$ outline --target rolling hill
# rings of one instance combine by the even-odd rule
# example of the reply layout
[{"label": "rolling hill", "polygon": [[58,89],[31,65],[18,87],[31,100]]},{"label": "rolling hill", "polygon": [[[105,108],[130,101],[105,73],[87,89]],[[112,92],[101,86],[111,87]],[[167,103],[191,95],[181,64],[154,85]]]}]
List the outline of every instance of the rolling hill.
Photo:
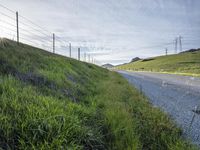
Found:
[{"label": "rolling hill", "polygon": [[155,57],[146,59],[143,59],[135,62],[122,65],[115,67],[118,69],[126,70],[139,71],[146,71],[159,72],[174,73],[179,74],[196,76],[200,76],[200,49],[192,49],[194,50],[189,50],[178,54],[172,55]]},{"label": "rolling hill", "polygon": [[179,150],[188,149],[196,149],[181,137],[181,131],[168,116],[158,109],[151,106],[145,96],[141,94],[124,79],[119,74],[107,70],[97,66],[47,52],[21,43],[18,45],[16,42],[5,39],[1,39],[0,50],[0,149],[81,149],[85,149],[89,150],[96,149],[102,150],[107,149],[123,150],[150,149],[148,150],[173,149]]},{"label": "rolling hill", "polygon": [[104,68],[105,68],[109,69],[115,67],[111,64],[105,64],[101,66]]}]

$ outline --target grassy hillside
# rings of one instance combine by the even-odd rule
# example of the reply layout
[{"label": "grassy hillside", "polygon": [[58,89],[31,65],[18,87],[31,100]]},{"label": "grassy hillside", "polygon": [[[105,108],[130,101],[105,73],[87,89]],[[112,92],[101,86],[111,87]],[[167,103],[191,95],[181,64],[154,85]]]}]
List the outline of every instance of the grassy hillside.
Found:
[{"label": "grassy hillside", "polygon": [[181,74],[197,76],[200,76],[200,49],[199,51],[193,52],[187,52],[174,55],[162,56],[146,59],[131,63],[123,65],[116,67],[119,69],[127,70],[140,71],[144,71],[163,72],[174,73]]},{"label": "grassy hillside", "polygon": [[169,149],[174,150],[195,149],[181,138],[181,132],[167,116],[158,109],[152,107],[143,95],[140,95],[138,91],[128,84],[128,82],[115,72],[111,72],[96,66],[53,54],[25,45],[20,44],[19,46],[14,42],[4,39],[0,46],[0,149],[88,149],[86,150],[95,149],[135,150],[142,149],[162,150]]}]

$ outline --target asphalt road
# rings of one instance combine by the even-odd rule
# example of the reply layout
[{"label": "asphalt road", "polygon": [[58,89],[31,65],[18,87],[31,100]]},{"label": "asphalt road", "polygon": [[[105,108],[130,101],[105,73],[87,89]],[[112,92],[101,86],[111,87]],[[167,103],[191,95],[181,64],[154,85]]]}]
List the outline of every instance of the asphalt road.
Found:
[{"label": "asphalt road", "polygon": [[150,101],[154,106],[159,107],[166,112],[176,121],[179,126],[183,129],[184,135],[186,137],[196,144],[200,145],[200,111],[198,112],[200,109],[200,78],[191,77],[185,76],[173,75],[156,73],[140,72],[135,72],[117,71],[122,75],[132,84],[137,88],[143,91]]}]

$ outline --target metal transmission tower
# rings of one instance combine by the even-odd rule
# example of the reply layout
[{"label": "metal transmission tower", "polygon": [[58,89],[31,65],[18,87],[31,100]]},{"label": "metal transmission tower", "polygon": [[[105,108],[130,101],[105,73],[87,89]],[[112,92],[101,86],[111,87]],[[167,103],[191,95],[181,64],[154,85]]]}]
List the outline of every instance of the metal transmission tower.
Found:
[{"label": "metal transmission tower", "polygon": [[180,52],[182,52],[182,38],[184,37],[180,36],[179,37],[179,47],[180,45],[179,49],[180,47]]},{"label": "metal transmission tower", "polygon": [[175,54],[177,54],[177,50],[178,38],[175,38]]}]

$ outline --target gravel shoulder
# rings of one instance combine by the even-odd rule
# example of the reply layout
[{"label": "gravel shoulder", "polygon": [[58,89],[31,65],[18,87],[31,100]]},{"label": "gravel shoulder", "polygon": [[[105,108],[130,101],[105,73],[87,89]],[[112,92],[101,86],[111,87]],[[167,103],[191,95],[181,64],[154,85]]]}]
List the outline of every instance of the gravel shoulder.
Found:
[{"label": "gravel shoulder", "polygon": [[185,76],[166,74],[155,73],[143,72],[136,72],[118,71],[121,75],[125,77],[129,82],[139,89],[141,89],[149,99],[152,104],[156,107],[160,108],[169,114],[177,123],[183,130],[184,136],[191,140],[194,143],[200,145],[200,114],[193,111],[200,108],[200,78]]}]

